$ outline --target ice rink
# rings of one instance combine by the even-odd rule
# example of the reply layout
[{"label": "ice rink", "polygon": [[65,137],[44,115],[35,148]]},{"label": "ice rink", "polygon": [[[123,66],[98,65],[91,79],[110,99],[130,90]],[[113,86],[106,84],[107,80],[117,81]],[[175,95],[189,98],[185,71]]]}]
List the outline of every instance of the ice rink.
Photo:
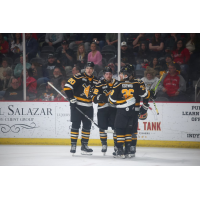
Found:
[{"label": "ice rink", "polygon": [[166,148],[144,147],[137,147],[136,157],[123,159],[115,158],[112,157],[113,147],[109,147],[105,157],[101,152],[101,146],[90,146],[94,150],[93,155],[81,155],[80,146],[77,146],[77,152],[73,157],[70,152],[70,146],[62,146],[58,145],[54,146],[48,145],[0,145],[0,166],[200,166],[200,149],[173,148]]}]

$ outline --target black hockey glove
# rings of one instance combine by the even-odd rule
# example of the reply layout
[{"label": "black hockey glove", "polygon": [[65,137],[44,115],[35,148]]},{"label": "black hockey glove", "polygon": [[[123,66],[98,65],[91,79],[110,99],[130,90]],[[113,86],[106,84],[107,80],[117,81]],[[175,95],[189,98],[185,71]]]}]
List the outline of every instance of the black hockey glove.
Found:
[{"label": "black hockey glove", "polygon": [[97,97],[98,102],[107,103],[108,103],[108,97],[110,97],[105,95],[107,94],[99,94]]},{"label": "black hockey glove", "polygon": [[150,90],[150,99],[152,99],[154,101],[156,98],[156,94],[154,90]]},{"label": "black hockey glove", "polygon": [[145,120],[146,119],[148,114],[147,113],[149,106],[149,104],[145,105],[143,104],[141,108],[140,107],[139,119],[141,120]]},{"label": "black hockey glove", "polygon": [[71,98],[70,101],[70,105],[71,107],[75,107],[77,104],[76,105],[77,99],[75,98]]}]

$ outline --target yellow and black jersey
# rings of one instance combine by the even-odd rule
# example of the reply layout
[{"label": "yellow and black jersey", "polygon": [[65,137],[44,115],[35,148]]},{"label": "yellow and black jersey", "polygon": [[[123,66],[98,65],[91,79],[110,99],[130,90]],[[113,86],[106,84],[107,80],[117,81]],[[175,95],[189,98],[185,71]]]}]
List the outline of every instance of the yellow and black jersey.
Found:
[{"label": "yellow and black jersey", "polygon": [[104,94],[107,96],[109,96],[109,93],[110,95],[112,88],[113,90],[113,87],[116,82],[115,78],[114,80],[113,78],[112,81],[108,83],[104,78],[103,80],[99,81],[97,85],[95,87],[93,91],[93,99],[91,99],[95,102],[93,103],[98,103],[98,109],[101,109],[102,108],[111,106],[114,107],[114,105],[107,102],[102,102],[98,99],[99,95]]},{"label": "yellow and black jersey", "polygon": [[116,83],[113,87],[113,89],[110,94],[109,99],[109,100],[111,104],[115,104],[117,108],[124,108],[133,105],[133,104],[139,106],[139,100],[141,100],[137,97],[142,97],[145,99],[149,99],[150,95],[150,93],[146,88],[144,82],[139,79],[133,79],[130,81],[122,81],[116,82]]},{"label": "yellow and black jersey", "polygon": [[64,87],[64,90],[66,94],[69,99],[74,98],[78,99],[77,100],[77,104],[79,105],[86,106],[92,106],[92,97],[91,92],[92,90],[98,82],[97,78],[93,76],[89,76],[85,73],[81,73],[77,74],[68,80]]}]

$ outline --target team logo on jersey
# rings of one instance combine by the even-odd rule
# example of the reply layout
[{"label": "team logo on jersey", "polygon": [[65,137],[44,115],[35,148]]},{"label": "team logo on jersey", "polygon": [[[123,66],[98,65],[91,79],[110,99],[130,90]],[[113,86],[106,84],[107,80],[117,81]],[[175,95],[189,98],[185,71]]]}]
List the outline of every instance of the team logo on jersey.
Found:
[{"label": "team logo on jersey", "polygon": [[111,92],[112,91],[107,92],[109,91],[105,90],[102,92],[106,94],[106,96],[109,96]]},{"label": "team logo on jersey", "polygon": [[140,85],[140,89],[141,87],[143,91],[144,90],[146,89],[144,85]]},{"label": "team logo on jersey", "polygon": [[84,91],[81,95],[81,96],[85,95],[88,99],[90,90],[90,85],[87,86],[85,83],[82,85],[84,87]]}]

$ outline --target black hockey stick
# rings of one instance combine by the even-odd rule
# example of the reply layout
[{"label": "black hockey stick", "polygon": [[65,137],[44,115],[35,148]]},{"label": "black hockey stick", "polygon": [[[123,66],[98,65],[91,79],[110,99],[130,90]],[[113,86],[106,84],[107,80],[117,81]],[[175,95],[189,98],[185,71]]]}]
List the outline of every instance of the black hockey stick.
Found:
[{"label": "black hockey stick", "polygon": [[[102,129],[97,125],[99,124],[97,124],[91,119],[80,110],[79,108],[75,107],[78,111],[82,114],[89,120],[93,123],[100,129]],[[65,97],[58,89],[57,91],[57,87],[56,89],[50,82],[47,83],[55,90],[65,99],[68,101],[70,101],[66,98],[68,97]],[[105,133],[114,133],[114,130],[104,130]]]}]

